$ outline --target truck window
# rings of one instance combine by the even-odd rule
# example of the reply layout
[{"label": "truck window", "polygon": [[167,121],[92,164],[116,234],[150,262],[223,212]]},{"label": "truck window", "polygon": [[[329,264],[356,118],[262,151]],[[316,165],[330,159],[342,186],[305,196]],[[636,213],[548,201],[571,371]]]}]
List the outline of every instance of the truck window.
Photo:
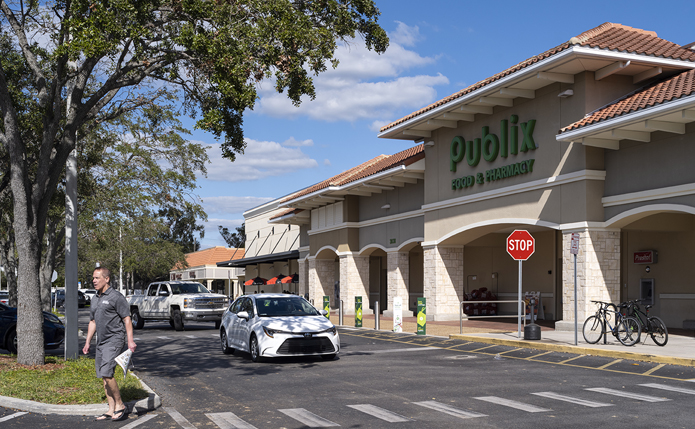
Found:
[{"label": "truck window", "polygon": [[154,285],[150,285],[148,291],[147,296],[156,296],[157,290],[158,285],[156,284],[152,284]]}]

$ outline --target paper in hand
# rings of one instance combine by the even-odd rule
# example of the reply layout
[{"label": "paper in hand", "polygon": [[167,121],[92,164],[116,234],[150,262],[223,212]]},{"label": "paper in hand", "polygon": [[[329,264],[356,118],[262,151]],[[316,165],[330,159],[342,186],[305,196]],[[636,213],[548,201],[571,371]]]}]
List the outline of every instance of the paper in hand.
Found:
[{"label": "paper in hand", "polygon": [[126,376],[128,368],[129,368],[131,361],[132,351],[129,350],[129,349],[124,352],[115,358],[116,363],[123,368],[124,374],[124,380]]}]

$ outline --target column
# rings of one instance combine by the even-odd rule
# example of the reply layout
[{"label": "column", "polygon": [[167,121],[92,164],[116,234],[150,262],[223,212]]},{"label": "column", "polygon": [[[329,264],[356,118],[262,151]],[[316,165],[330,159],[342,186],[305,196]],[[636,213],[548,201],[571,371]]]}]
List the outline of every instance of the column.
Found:
[{"label": "column", "polygon": [[306,259],[298,259],[298,275],[299,279],[298,288],[298,292],[300,296],[304,296],[308,291],[308,265]]},{"label": "column", "polygon": [[309,259],[309,273],[308,277],[309,283],[309,292],[310,300],[314,299],[314,306],[318,308],[322,308],[322,304],[323,296],[329,296],[333,305],[334,299],[334,287],[335,277],[334,260],[318,259]]},{"label": "column", "polygon": [[387,253],[387,298],[389,310],[384,311],[384,317],[393,317],[393,301],[394,297],[400,297],[404,307],[407,312],[409,300],[409,252],[398,252],[394,251]]},{"label": "column", "polygon": [[[577,255],[577,283],[578,323],[580,331],[584,320],[596,311],[596,306],[591,300],[620,303],[620,231],[586,229],[578,232],[580,234],[579,251]],[[563,232],[563,315],[563,320],[556,322],[556,330],[574,330],[574,255],[570,254],[571,233],[576,231]]]},{"label": "column", "polygon": [[463,270],[463,246],[433,246],[424,248],[424,286],[423,294],[427,301],[427,320],[460,320],[460,302],[463,296],[464,275]]},{"label": "column", "polygon": [[369,257],[358,256],[351,254],[342,254],[340,257],[340,276],[341,294],[344,304],[344,315],[355,315],[355,296],[362,296],[363,308],[363,314],[373,314],[373,310],[368,308],[369,298]]}]

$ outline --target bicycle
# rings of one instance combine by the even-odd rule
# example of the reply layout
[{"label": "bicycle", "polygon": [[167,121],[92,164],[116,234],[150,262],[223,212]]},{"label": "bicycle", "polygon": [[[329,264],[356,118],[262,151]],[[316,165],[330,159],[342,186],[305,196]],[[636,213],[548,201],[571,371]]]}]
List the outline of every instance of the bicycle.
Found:
[{"label": "bicycle", "polygon": [[654,342],[660,346],[665,346],[668,341],[668,331],[663,321],[658,316],[649,316],[649,310],[653,305],[645,305],[646,312],[642,311],[640,307],[640,300],[634,300],[623,303],[626,309],[626,315],[633,317],[638,320],[642,332],[649,334]]},{"label": "bicycle", "polygon": [[[591,300],[598,305],[597,313],[587,318],[583,326],[583,335],[586,342],[590,344],[594,344],[600,341],[609,332],[621,342],[624,346],[632,346],[639,340],[641,332],[641,326],[635,317],[624,315],[620,313],[615,305],[611,303]],[[614,327],[611,322],[615,323]]]}]

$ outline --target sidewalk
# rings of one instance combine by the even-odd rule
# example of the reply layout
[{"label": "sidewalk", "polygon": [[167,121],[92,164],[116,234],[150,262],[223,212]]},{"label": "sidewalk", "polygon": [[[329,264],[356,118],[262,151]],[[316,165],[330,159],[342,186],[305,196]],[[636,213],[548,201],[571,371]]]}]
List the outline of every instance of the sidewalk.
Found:
[{"label": "sidewalk", "polygon": [[[425,334],[475,342],[583,355],[592,355],[631,360],[695,367],[695,332],[680,329],[669,331],[668,343],[662,347],[656,345],[648,335],[642,334],[640,342],[630,347],[624,346],[610,334],[605,345],[602,340],[596,344],[586,344],[581,331],[583,324],[578,325],[577,342],[576,346],[574,331],[555,331],[554,322],[541,320],[537,322],[541,327],[541,340],[524,340],[523,324],[521,330],[521,338],[518,337],[518,325],[516,319],[472,319],[463,321],[463,334],[459,321],[427,321]],[[403,332],[417,333],[416,317],[403,317]],[[380,317],[380,330],[392,331],[394,321],[390,318]],[[363,316],[363,329],[374,329],[374,315]],[[354,316],[345,316],[343,322],[346,327],[354,326]],[[330,317],[334,324],[338,325],[338,315]]]}]

